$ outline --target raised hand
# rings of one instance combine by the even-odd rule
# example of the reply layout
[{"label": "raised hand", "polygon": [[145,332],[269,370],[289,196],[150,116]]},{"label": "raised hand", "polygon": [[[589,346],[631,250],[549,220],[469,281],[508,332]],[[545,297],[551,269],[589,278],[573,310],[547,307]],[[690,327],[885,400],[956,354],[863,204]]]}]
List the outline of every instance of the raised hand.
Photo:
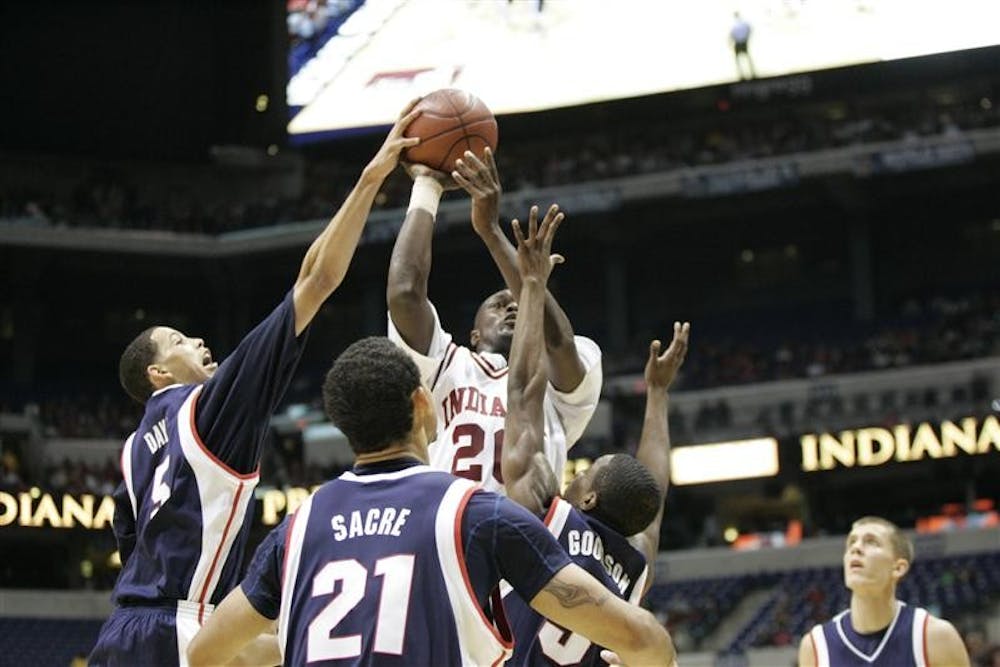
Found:
[{"label": "raised hand", "polygon": [[545,285],[554,266],[563,262],[564,258],[558,254],[551,254],[552,242],[556,231],[564,218],[564,214],[559,211],[558,205],[554,204],[549,207],[540,225],[537,220],[538,207],[534,206],[530,209],[527,236],[522,232],[521,225],[517,218],[512,221],[513,231],[517,246],[518,268],[523,281],[533,278]]},{"label": "raised hand", "polygon": [[420,115],[421,111],[413,109],[421,99],[419,97],[410,101],[401,112],[383,144],[364,170],[373,177],[384,180],[398,164],[400,155],[404,149],[417,145],[421,140],[417,137],[408,138],[403,135],[408,126]]},{"label": "raised hand", "polygon": [[682,365],[687,352],[690,327],[690,323],[675,322],[673,339],[666,351],[660,354],[661,343],[658,339],[651,342],[649,356],[644,373],[647,386],[668,389],[673,382],[679,369]]},{"label": "raised hand", "polygon": [[491,230],[492,226],[499,224],[499,204],[502,190],[496,164],[491,150],[487,147],[481,160],[472,151],[466,151],[461,159],[457,160],[451,176],[458,185],[471,195],[472,201],[472,223],[475,231],[481,235]]}]

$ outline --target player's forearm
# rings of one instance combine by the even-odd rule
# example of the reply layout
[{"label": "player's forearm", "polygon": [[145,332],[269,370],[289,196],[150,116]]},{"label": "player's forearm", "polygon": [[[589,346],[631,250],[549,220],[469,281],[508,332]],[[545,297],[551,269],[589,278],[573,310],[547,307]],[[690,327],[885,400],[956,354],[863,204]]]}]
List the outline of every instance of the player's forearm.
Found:
[{"label": "player's forearm", "polygon": [[479,233],[480,237],[501,274],[505,283],[515,297],[519,298],[521,287],[521,277],[517,265],[517,253],[516,249],[503,232],[498,222],[488,226],[487,230]]},{"label": "player's forearm", "polygon": [[677,654],[671,637],[667,631],[648,610],[638,610],[635,614],[633,621],[639,626],[636,632],[638,640],[626,649],[618,652],[625,665],[676,665]]},{"label": "player's forearm", "polygon": [[427,288],[432,262],[432,241],[436,214],[443,190],[442,185],[430,176],[420,175],[415,178],[407,213],[393,248],[388,276],[387,298],[391,311],[395,305],[406,305],[406,301],[419,301],[422,306],[427,297]]},{"label": "player's forearm", "polygon": [[667,665],[675,658],[675,651],[669,635],[648,611],[638,608],[615,596],[578,566],[572,564],[563,568],[530,602],[531,607],[544,616],[572,631],[583,635],[593,642],[610,649],[619,655],[625,664],[644,665]]},{"label": "player's forearm", "polygon": [[669,481],[670,443],[668,419],[669,395],[665,387],[648,386],[647,390],[644,420],[638,448],[635,457],[649,471],[659,484],[662,494],[666,493]]},{"label": "player's forearm", "polygon": [[300,279],[307,279],[313,284],[326,291],[328,296],[343,280],[358,243],[377,193],[383,181],[366,170],[324,230],[311,246],[303,262]]},{"label": "player's forearm", "polygon": [[545,295],[545,287],[543,282],[533,277],[523,282],[518,307],[518,316],[511,345],[508,391],[513,387],[514,391],[524,395],[522,401],[541,401],[545,386],[544,348],[542,332],[543,306]]},{"label": "player's forearm", "polygon": [[411,209],[407,214],[392,251],[387,282],[387,299],[390,310],[404,301],[425,301],[427,297],[427,288],[432,262],[432,239],[435,219],[425,209]]}]

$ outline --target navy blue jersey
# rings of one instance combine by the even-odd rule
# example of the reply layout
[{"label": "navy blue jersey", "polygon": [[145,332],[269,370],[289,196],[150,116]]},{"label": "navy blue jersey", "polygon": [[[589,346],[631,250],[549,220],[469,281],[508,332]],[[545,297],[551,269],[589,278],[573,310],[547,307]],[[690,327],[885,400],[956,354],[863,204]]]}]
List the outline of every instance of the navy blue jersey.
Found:
[{"label": "navy blue jersey", "polygon": [[[566,501],[557,497],[553,501],[545,518],[546,525],[575,563],[587,571],[618,596],[637,605],[642,594],[648,570],[645,557],[629,543],[627,539],[587,514],[579,511]],[[581,635],[573,633],[546,619],[532,609],[516,591],[506,591],[503,601],[515,640],[515,650],[509,665],[606,665],[600,658],[600,648]]]},{"label": "navy blue jersey", "polygon": [[270,417],[287,386],[301,353],[304,337],[295,337],[294,305],[290,291],[281,304],[241,342],[203,385],[174,385],[155,392],[147,403],[138,429],[127,439],[122,454],[123,483],[116,492],[115,532],[123,564],[112,598],[119,605],[169,606],[183,601],[185,609],[197,608],[196,621],[236,585],[242,573],[242,557],[253,513],[248,510],[258,478],[258,467]]},{"label": "navy blue jersey", "polygon": [[472,482],[420,465],[409,463],[390,472],[353,471],[325,484],[262,543],[241,586],[254,607],[261,615],[278,620],[278,634],[285,665],[498,665],[510,656],[511,643],[497,595],[489,602],[502,576],[530,600],[570,561],[539,520],[506,498],[478,489]]},{"label": "navy blue jersey", "polygon": [[814,649],[817,667],[871,667],[875,666],[898,667],[927,667],[927,651],[926,634],[929,615],[926,610],[897,602],[896,614],[886,630],[868,635],[858,633],[853,629],[849,610],[845,610],[826,623],[814,626],[810,633]]}]

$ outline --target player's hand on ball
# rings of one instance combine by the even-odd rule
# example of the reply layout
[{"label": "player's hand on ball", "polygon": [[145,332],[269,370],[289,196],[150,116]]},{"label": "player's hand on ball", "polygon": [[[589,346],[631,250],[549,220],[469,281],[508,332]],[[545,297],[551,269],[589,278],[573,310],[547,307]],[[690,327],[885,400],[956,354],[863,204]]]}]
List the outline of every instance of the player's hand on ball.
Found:
[{"label": "player's hand on ball", "polygon": [[452,177],[472,198],[472,223],[475,230],[481,234],[499,225],[499,205],[502,188],[492,150],[487,146],[483,152],[483,159],[478,158],[472,151],[466,151],[461,158],[456,161]]},{"label": "player's hand on ball", "polygon": [[679,369],[683,363],[687,352],[690,329],[690,323],[674,322],[674,337],[666,351],[660,354],[661,343],[658,339],[651,342],[649,356],[644,373],[647,386],[668,389],[673,382]]},{"label": "player's hand on ball", "polygon": [[398,164],[401,152],[405,149],[420,144],[420,139],[416,137],[408,138],[403,136],[407,127],[420,115],[420,111],[413,109],[421,99],[416,97],[406,105],[399,115],[383,144],[364,171],[379,180],[384,180]]},{"label": "player's hand on ball", "polygon": [[553,204],[548,210],[540,225],[537,220],[538,206],[531,207],[529,215],[527,234],[523,234],[520,222],[516,218],[512,222],[513,231],[517,246],[518,265],[523,280],[534,278],[545,284],[554,266],[563,262],[564,258],[557,254],[551,254],[552,242],[556,231],[564,218],[564,214],[559,211],[558,205]]},{"label": "player's hand on ball", "polygon": [[457,190],[459,186],[450,175],[444,172],[435,170],[425,165],[417,163],[411,163],[403,161],[401,164],[408,175],[414,180],[419,176],[428,176],[439,182],[445,191],[453,190]]}]

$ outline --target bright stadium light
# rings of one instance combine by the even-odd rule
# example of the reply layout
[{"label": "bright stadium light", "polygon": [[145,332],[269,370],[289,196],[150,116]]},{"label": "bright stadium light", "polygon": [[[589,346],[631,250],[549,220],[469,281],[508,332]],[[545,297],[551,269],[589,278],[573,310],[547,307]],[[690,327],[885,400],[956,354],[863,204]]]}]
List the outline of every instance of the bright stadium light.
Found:
[{"label": "bright stadium light", "polygon": [[775,438],[754,439],[698,445],[671,449],[671,480],[674,485],[685,485],[775,476],[779,471],[778,444]]}]

